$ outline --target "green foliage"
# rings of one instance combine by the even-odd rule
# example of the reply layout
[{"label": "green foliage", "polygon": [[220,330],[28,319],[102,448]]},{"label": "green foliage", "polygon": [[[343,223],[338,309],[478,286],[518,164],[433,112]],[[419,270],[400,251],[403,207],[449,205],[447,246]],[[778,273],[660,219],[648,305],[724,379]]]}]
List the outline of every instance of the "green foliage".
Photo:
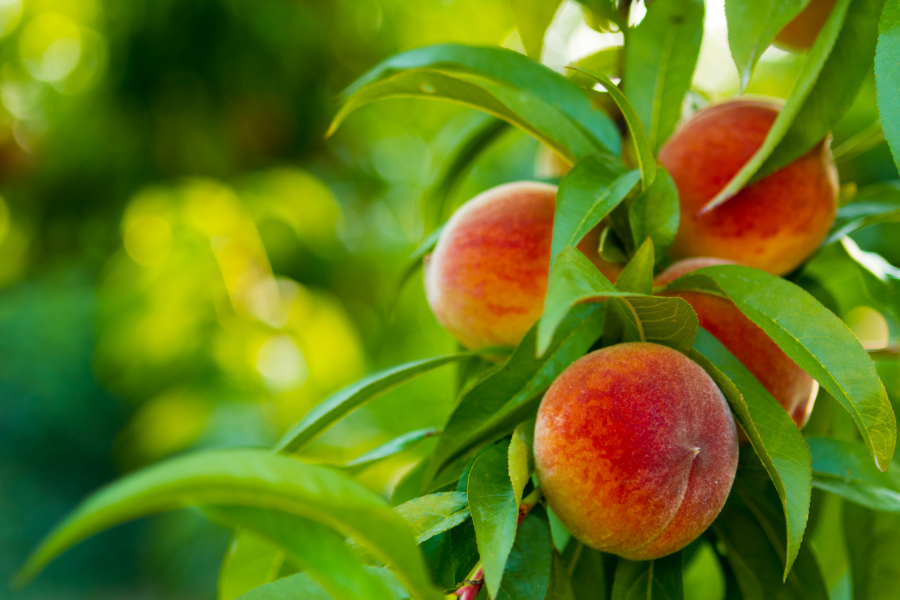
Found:
[{"label": "green foliage", "polygon": [[813,486],[840,496],[855,503],[877,511],[900,512],[900,469],[894,463],[883,473],[872,465],[863,446],[859,444],[827,438],[812,437],[807,439],[812,456]]},{"label": "green foliage", "polygon": [[885,134],[893,153],[895,162],[900,170],[900,75],[897,71],[896,66],[900,60],[900,3],[896,0],[885,0],[878,30],[879,32],[875,60],[875,73],[878,90],[878,105]]},{"label": "green foliage", "polygon": [[395,509],[407,522],[415,534],[417,543],[421,543],[460,524],[468,518],[470,513],[466,494],[461,492],[446,492],[419,497],[400,505]]},{"label": "green foliage", "polygon": [[900,542],[900,516],[894,513],[884,513],[876,512],[854,505],[844,505],[843,522],[850,558],[853,583],[853,598],[861,600],[886,600],[896,595],[897,587],[900,582],[900,569],[895,558]]},{"label": "green foliage", "polygon": [[657,560],[636,562],[620,559],[617,564],[611,600],[684,600],[684,587],[682,579],[683,567],[683,557],[682,552],[678,552]]},{"label": "green foliage", "polygon": [[522,42],[528,56],[539,62],[541,58],[545,34],[561,4],[563,0],[510,0],[512,5],[518,31]]},{"label": "green foliage", "polygon": [[659,168],[652,185],[636,197],[629,208],[629,220],[634,246],[638,247],[646,239],[651,239],[657,251],[656,263],[661,260],[674,239],[678,227],[679,219],[678,191],[672,178],[665,169]]}]

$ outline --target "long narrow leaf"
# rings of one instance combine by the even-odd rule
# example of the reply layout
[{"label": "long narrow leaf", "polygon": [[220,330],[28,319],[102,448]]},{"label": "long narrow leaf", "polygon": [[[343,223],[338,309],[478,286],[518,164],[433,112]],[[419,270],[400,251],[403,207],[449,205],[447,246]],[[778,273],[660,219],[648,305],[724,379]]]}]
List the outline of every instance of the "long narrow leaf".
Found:
[{"label": "long narrow leaf", "polygon": [[895,163],[900,170],[900,71],[897,67],[900,62],[900,0],[885,0],[879,26],[879,32],[875,60],[875,72],[878,106],[885,135],[894,157]]}]

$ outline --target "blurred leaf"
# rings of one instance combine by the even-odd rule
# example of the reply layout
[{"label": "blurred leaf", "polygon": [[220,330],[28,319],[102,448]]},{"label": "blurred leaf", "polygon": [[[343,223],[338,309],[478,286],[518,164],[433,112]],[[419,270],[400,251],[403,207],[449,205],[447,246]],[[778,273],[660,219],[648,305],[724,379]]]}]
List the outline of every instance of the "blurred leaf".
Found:
[{"label": "blurred leaf", "polygon": [[551,575],[552,551],[550,530],[541,508],[537,506],[522,522],[515,533],[515,541],[507,559],[499,590],[495,596],[496,600],[528,600],[545,598],[549,587]]},{"label": "blurred leaf", "polygon": [[728,25],[728,40],[732,56],[737,67],[741,82],[741,89],[745,90],[758,61],[765,51],[772,43],[776,35],[808,4],[810,0],[725,0],[725,8]]},{"label": "blurred leaf", "polygon": [[588,24],[595,29],[609,30],[609,22],[611,21],[616,24],[621,28],[625,28],[620,22],[623,16],[617,11],[616,0],[574,0],[586,8],[589,13]]},{"label": "blurred leaf", "polygon": [[31,556],[16,579],[22,584],[36,575],[47,563],[66,549],[97,532],[120,523],[165,510],[192,505],[234,505],[274,509],[323,523],[352,538],[382,562],[390,565],[415,597],[438,598],[408,527],[379,496],[327,469],[301,463],[293,459],[256,450],[209,451],[177,458],[146,469],[122,479],[91,496],[51,534]]},{"label": "blurred leaf", "polygon": [[595,155],[578,162],[562,179],[559,186],[553,228],[551,259],[551,266],[561,251],[568,246],[576,246],[587,233],[600,223],[628,194],[641,177],[637,170],[628,171],[618,163],[601,155]]},{"label": "blurred leaf", "polygon": [[853,600],[894,600],[900,587],[900,561],[896,560],[900,552],[900,514],[875,512],[862,507],[845,503],[843,510],[844,530],[849,552],[853,585]]},{"label": "blurred leaf", "polygon": [[[239,600],[332,600],[333,597],[306,573],[298,573],[255,589],[241,596]],[[382,581],[392,593],[391,597],[397,600],[407,600],[410,596],[392,573],[386,569],[375,567],[364,567],[365,570]]]},{"label": "blurred leaf", "polygon": [[591,70],[578,67],[569,67],[587,75],[598,81],[608,92],[619,108],[627,124],[635,149],[635,154],[642,177],[642,189],[646,190],[652,185],[656,176],[657,166],[652,147],[640,119],[629,101],[619,88],[604,74]]},{"label": "blurred leaf", "polygon": [[394,595],[381,579],[370,572],[358,561],[342,535],[329,527],[315,521],[276,510],[232,506],[204,507],[204,512],[213,520],[229,527],[239,527],[249,529],[284,548],[289,558],[299,566],[336,599],[349,600],[392,600]]},{"label": "blurred leaf", "polygon": [[410,432],[400,436],[381,445],[346,463],[343,468],[354,471],[363,469],[386,458],[394,456],[413,446],[420,441],[428,437],[432,437],[440,434],[439,430],[435,428],[427,428]]},{"label": "blurred leaf", "polygon": [[879,17],[885,0],[852,0],[839,35],[816,81],[783,137],[759,169],[753,179],[757,180],[780,169],[801,157],[823,140],[835,127],[856,99],[868,73],[874,57]]},{"label": "blurred leaf", "polygon": [[[790,94],[769,131],[762,145],[733,178],[724,186],[720,192],[703,207],[701,214],[710,211],[735,195],[751,180],[764,163],[771,173],[776,165],[767,161],[793,125],[795,119],[804,109],[807,98],[816,99],[820,97],[820,92],[812,93],[816,86],[842,86],[841,80],[825,80],[819,78],[842,27],[851,0],[837,0],[835,6],[808,54],[795,84]],[[856,78],[848,74],[851,81]],[[869,0],[855,0],[863,3]]]},{"label": "blurred leaf", "polygon": [[626,265],[616,281],[615,287],[624,292],[648,295],[652,294],[655,249],[652,238],[647,237],[642,242],[632,258]]},{"label": "blurred leaf", "polygon": [[725,265],[698,269],[667,286],[671,290],[695,290],[727,295],[741,312],[758,326],[795,362],[822,385],[853,417],[879,469],[886,470],[893,455],[896,442],[896,420],[884,387],[879,380],[873,363],[855,335],[837,317],[801,288],[785,280],[762,271],[738,265]]},{"label": "blurred leaf", "polygon": [[820,437],[811,437],[807,439],[812,456],[813,486],[838,495],[851,501],[874,510],[900,512],[900,469],[893,463],[886,472],[881,472],[871,464],[865,447],[861,444]]},{"label": "blurred leaf", "polygon": [[477,545],[484,570],[485,585],[491,597],[496,599],[505,566],[515,539],[518,514],[518,504],[508,471],[507,448],[505,444],[499,443],[491,447],[476,460],[469,475],[468,484],[468,499],[476,534]]},{"label": "blurred leaf", "polygon": [[606,600],[607,592],[606,575],[603,554],[599,551],[579,543],[571,544],[569,548],[574,548],[570,555],[570,551],[566,550],[566,556],[570,561],[567,567],[572,575],[572,586],[575,600]]},{"label": "blurred leaf", "polygon": [[[549,585],[545,600],[575,600],[574,592],[572,588],[572,581],[563,559],[559,554],[554,552],[552,558],[551,572]],[[552,523],[551,525],[551,535],[552,533]]]},{"label": "blurred leaf", "polygon": [[535,61],[540,62],[543,48],[545,34],[561,4],[563,0],[510,0],[512,7],[517,29],[524,47],[528,56]]},{"label": "blurred leaf", "polygon": [[469,449],[494,440],[508,433],[524,419],[529,419],[537,407],[541,394],[565,368],[586,352],[601,335],[604,309],[601,304],[575,308],[559,327],[547,351],[538,357],[535,347],[536,327],[532,328],[503,366],[490,374],[465,393],[449,418],[432,458],[431,471],[432,475]]},{"label": "blurred leaf", "polygon": [[426,236],[408,257],[406,262],[386,304],[386,309],[385,311],[388,316],[392,315],[401,291],[410,278],[422,267],[425,256],[434,248],[437,243],[443,229],[442,225]]},{"label": "blurred leaf", "polygon": [[[576,61],[571,65],[587,70],[599,72],[611,77],[620,77],[620,55],[623,50],[622,46],[612,46],[614,47],[605,48]],[[582,87],[593,87],[595,80],[586,74],[576,70],[571,70],[568,76],[569,80]]]},{"label": "blurred leaf", "polygon": [[648,238],[652,239],[657,252],[656,263],[661,260],[674,239],[679,223],[679,200],[678,191],[672,178],[664,168],[659,168],[657,175],[652,185],[636,197],[629,208],[629,221],[635,247],[639,246]]},{"label": "blurred leaf", "polygon": [[534,469],[533,444],[535,421],[529,420],[517,426],[514,431],[508,449],[508,470],[510,479],[513,485],[514,495],[518,507],[521,501],[523,492],[529,480]]},{"label": "blurred leaf", "polygon": [[445,355],[419,360],[390,368],[366,377],[346,388],[335,393],[311,409],[277,444],[277,451],[284,453],[292,453],[302,449],[326,429],[340,419],[370,400],[417,376],[444,365],[459,361],[478,352],[461,352],[455,354]]},{"label": "blurred leaf", "polygon": [[409,523],[419,544],[438,534],[451,529],[461,523],[469,517],[469,511],[466,493],[457,492],[447,492],[428,495],[414,499],[398,506],[394,509]]},{"label": "blurred leaf", "polygon": [[683,571],[683,555],[680,551],[659,559],[647,561],[632,561],[624,559],[619,559],[616,569],[611,600],[684,600]]},{"label": "blurred leaf", "polygon": [[690,87],[699,54],[703,31],[704,4],[702,0],[657,0],[648,6],[646,17],[629,34],[626,46],[625,91],[627,97],[641,121],[647,134],[651,149],[657,150],[669,136],[680,119],[684,97]]},{"label": "blurred leaf", "polygon": [[241,529],[234,534],[219,571],[217,593],[217,600],[234,600],[253,589],[273,581],[277,578],[285,559],[284,549],[249,531]]},{"label": "blurred leaf", "polygon": [[744,600],[828,600],[828,595],[818,564],[807,544],[801,545],[797,558],[790,572],[783,578],[785,553],[784,536],[785,526],[777,495],[767,482],[755,482],[764,484],[763,490],[742,480],[739,474],[724,508],[711,527],[726,549],[725,556],[735,575]]},{"label": "blurred leaf", "polygon": [[875,73],[877,89],[877,100],[883,128],[898,169],[900,169],[900,71],[896,68],[900,61],[900,0],[886,0],[880,20],[878,40],[875,59]]},{"label": "blurred leaf", "polygon": [[698,333],[691,357],[707,370],[724,394],[733,412],[773,482],[783,508],[786,525],[786,545],[785,576],[798,556],[808,519],[812,486],[812,475],[809,449],[791,417],[743,364],[703,328]]},{"label": "blurred leaf", "polygon": [[828,245],[853,232],[868,226],[880,223],[887,223],[900,222],[900,182],[881,182],[861,189],[853,202],[839,208],[834,224],[823,245]]},{"label": "blurred leaf", "polygon": [[565,551],[572,537],[571,533],[553,512],[552,508],[547,505],[546,508],[554,546],[559,552]]},{"label": "blurred leaf", "polygon": [[344,101],[365,86],[379,79],[401,70],[421,68],[468,72],[511,84],[555,107],[564,113],[605,149],[616,155],[621,154],[621,142],[618,131],[613,122],[606,114],[593,108],[587,96],[564,77],[552,70],[531,60],[517,52],[503,48],[476,47],[454,44],[439,44],[416,49],[398,54],[384,61],[369,71],[343,92]]}]

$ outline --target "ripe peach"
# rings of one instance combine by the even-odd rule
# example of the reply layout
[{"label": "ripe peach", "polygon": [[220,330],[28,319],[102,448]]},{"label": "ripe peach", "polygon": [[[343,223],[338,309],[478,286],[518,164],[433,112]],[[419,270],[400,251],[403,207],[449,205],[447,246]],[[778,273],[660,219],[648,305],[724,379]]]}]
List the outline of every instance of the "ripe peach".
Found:
[{"label": "ripe peach", "polygon": [[700,111],[680,126],[659,152],[659,158],[676,183],[680,199],[680,225],[670,252],[674,258],[709,256],[733,260],[780,275],[789,272],[801,264],[824,240],[836,214],[838,193],[837,174],[827,139],[786,167],[745,188],[732,198],[706,214],[698,214],[704,205],[716,195],[761,146],[779,111],[776,104],[755,100],[737,100],[718,104]]},{"label": "ripe peach", "polygon": [[[674,292],[666,295],[680,296],[691,305],[699,318],[699,324],[720,341],[731,353],[735,355],[785,409],[800,429],[805,425],[810,415],[818,389],[818,383],[789,358],[770,338],[729,300],[700,292]],[[656,278],[655,285],[663,286],[696,269],[733,262],[712,258],[695,258],[676,262]],[[738,435],[743,443],[747,440],[742,430]]]},{"label": "ripe peach", "polygon": [[534,444],[535,465],[541,488],[550,506],[575,537],[591,547],[633,560],[650,560],[680,550],[702,533],[718,515],[729,493],[737,468],[738,446],[734,421],[724,396],[706,372],[683,354],[664,346],[648,343],[626,343],[594,351],[572,364],[553,383],[541,402],[536,422]]},{"label": "ripe peach", "polygon": [[[496,187],[481,194],[464,205],[448,221],[431,256],[426,260],[425,286],[428,302],[439,322],[466,347],[474,349],[500,345],[516,346],[541,315],[547,289],[556,194],[556,186],[533,182],[517,182]],[[598,254],[599,226],[586,235],[577,247],[613,282],[621,270],[620,266],[603,261]]]},{"label": "ripe peach", "polygon": [[803,51],[811,48],[834,7],[836,0],[811,0],[804,9],[775,36],[774,41],[776,45],[788,50]]}]

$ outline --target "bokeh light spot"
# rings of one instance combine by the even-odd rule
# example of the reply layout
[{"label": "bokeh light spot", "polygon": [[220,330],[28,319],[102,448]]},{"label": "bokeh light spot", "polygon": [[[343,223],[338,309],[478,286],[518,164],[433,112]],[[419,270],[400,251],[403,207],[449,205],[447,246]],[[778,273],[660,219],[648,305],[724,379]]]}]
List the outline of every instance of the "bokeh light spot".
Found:
[{"label": "bokeh light spot", "polygon": [[66,16],[56,13],[44,13],[38,15],[28,23],[19,40],[19,52],[25,66],[35,79],[48,82],[60,81],[72,72],[78,64],[81,57],[81,38],[80,27]]},{"label": "bokeh light spot", "polygon": [[257,352],[256,367],[269,388],[278,392],[299,387],[305,382],[308,376],[308,368],[304,357],[300,349],[291,337],[285,334],[279,334],[271,337],[262,344]]},{"label": "bokeh light spot", "polygon": [[162,218],[151,215],[143,215],[134,218],[129,221],[125,229],[124,244],[126,251],[131,258],[140,265],[147,266],[157,265],[167,257],[172,247],[172,232],[168,223]]}]

